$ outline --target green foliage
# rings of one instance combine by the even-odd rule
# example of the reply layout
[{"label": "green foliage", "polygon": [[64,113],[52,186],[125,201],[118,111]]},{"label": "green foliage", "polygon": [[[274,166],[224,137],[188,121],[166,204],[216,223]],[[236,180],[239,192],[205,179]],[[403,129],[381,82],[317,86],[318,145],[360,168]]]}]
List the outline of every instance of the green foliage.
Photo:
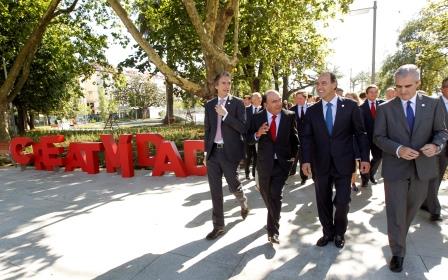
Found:
[{"label": "green foliage", "polygon": [[448,54],[447,50],[448,42],[448,1],[444,0],[436,0],[430,2],[421,12],[419,18],[409,22],[401,32],[397,43],[399,50],[393,55],[388,57],[384,63],[380,73],[380,85],[383,90],[393,84],[393,74],[398,67],[404,64],[411,63],[415,64],[420,68],[422,76],[422,82],[421,89],[431,94],[439,90],[441,81],[448,75]]}]

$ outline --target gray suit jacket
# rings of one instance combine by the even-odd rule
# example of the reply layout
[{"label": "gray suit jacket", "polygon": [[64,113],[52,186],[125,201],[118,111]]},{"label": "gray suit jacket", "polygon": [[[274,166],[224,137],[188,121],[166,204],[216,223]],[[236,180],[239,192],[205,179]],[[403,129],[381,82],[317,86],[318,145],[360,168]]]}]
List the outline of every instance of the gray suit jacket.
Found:
[{"label": "gray suit jacket", "polygon": [[431,143],[435,144],[443,148],[448,138],[448,134],[444,118],[444,109],[438,99],[433,98],[419,94],[417,94],[415,112],[415,121],[412,133],[409,128],[401,101],[398,97],[382,104],[378,107],[374,130],[374,142],[379,148],[383,150],[383,157],[382,176],[387,180],[393,181],[411,178],[415,169],[420,180],[428,180],[438,176],[437,157],[426,157],[422,152],[416,160],[407,160],[397,157],[396,152],[398,147],[401,145],[418,150],[426,144]]},{"label": "gray suit jacket", "polygon": [[[244,158],[244,145],[243,136],[246,132],[246,125],[245,108],[243,102],[240,98],[229,95],[228,99],[225,105],[228,114],[224,121],[221,124],[221,130],[224,143],[224,150],[227,160],[234,162],[238,162]],[[217,114],[214,107],[218,104],[218,98],[216,97],[206,103],[205,108],[205,116],[204,121],[205,133],[204,138],[205,146],[205,150],[207,153],[207,159],[209,159],[213,146],[217,128]]]}]

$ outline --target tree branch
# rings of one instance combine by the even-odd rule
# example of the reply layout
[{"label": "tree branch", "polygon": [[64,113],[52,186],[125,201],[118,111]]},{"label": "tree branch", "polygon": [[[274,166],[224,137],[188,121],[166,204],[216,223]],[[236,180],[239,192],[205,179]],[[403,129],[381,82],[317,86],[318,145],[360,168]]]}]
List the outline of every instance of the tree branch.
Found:
[{"label": "tree branch", "polygon": [[212,37],[207,34],[201,20],[193,0],[182,0],[186,9],[190,19],[198,35],[201,45],[205,52],[221,62],[227,66],[233,67],[236,65],[235,61],[231,60],[222,49],[223,44],[216,44],[212,41]]},{"label": "tree branch", "polygon": [[64,9],[60,9],[54,13],[52,18],[54,18],[62,14],[68,14],[72,12],[75,8],[78,2],[78,0],[74,0],[74,1],[68,8]]},{"label": "tree branch", "polygon": [[107,0],[107,1],[126,27],[134,39],[139,45],[147,54],[150,60],[160,71],[166,78],[170,82],[177,85],[185,90],[201,97],[205,96],[205,92],[201,86],[186,79],[181,77],[166,64],[160,57],[157,53],[143,37],[136,27],[130,19],[127,13],[120,4],[118,0]]},{"label": "tree branch", "polygon": [[208,35],[212,38],[213,38],[215,30],[218,12],[219,4],[219,0],[207,0],[206,9],[206,15],[205,28]]},{"label": "tree branch", "polygon": [[231,0],[227,2],[226,6],[222,9],[219,10],[219,15],[218,17],[216,30],[214,36],[213,41],[216,45],[221,46],[224,44],[225,36],[226,33],[237,8],[239,4],[239,0]]}]

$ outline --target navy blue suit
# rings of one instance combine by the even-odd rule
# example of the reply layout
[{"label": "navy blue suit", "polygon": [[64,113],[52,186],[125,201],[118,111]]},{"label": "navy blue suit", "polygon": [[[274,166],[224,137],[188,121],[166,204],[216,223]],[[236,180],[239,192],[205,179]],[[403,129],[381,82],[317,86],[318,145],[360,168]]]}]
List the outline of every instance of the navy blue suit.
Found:
[{"label": "navy blue suit", "polygon": [[[298,110],[299,106],[298,105],[292,106],[289,110],[294,112],[296,121],[298,134],[300,142],[302,142],[303,133],[304,127],[304,118],[306,114],[306,110],[308,109],[308,104],[305,103],[304,106],[307,109],[303,110],[304,114],[305,115],[301,116]],[[296,174],[297,164],[299,161],[301,165],[303,161],[302,148],[300,145],[298,153],[296,157],[291,171],[291,175]],[[300,176],[303,183],[308,179],[308,178],[303,172],[301,168],[300,169]]]},{"label": "navy blue suit", "polygon": [[[346,230],[348,222],[347,217],[349,208],[350,196],[351,175],[355,170],[355,153],[353,140],[355,139],[360,151],[361,161],[368,161],[368,143],[367,134],[364,127],[359,107],[355,101],[339,97],[337,103],[336,116],[331,136],[327,129],[323,113],[323,103],[320,101],[309,108],[305,117],[305,121],[303,137],[303,156],[304,163],[311,163],[312,172],[315,183],[316,198],[319,218],[322,225],[324,235],[331,237],[335,235],[343,236]],[[333,202],[332,198],[333,192],[332,190],[334,184],[337,193]],[[336,209],[333,219],[333,203]]]},{"label": "navy blue suit", "polygon": [[[369,177],[373,179],[375,175],[382,160],[382,150],[376,146],[373,142],[373,135],[375,120],[371,113],[370,102],[367,98],[364,103],[360,107],[362,114],[364,123],[369,141],[369,148],[372,158],[370,162],[371,166],[370,173],[368,174],[361,174],[362,178],[363,184],[367,184]],[[379,100],[375,100],[376,108],[385,101],[383,100]]]}]

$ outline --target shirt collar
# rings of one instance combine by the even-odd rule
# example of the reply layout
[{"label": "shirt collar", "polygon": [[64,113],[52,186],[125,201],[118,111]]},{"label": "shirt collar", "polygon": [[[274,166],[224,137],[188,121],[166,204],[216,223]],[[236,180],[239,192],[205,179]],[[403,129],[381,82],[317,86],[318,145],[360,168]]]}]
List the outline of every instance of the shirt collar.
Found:
[{"label": "shirt collar", "polygon": [[[273,114],[266,110],[268,118],[268,120],[271,120]],[[278,117],[276,119],[276,121],[281,114],[281,112],[275,116]]]},{"label": "shirt collar", "polygon": [[408,101],[411,101],[413,105],[414,104],[415,106],[416,102],[417,94],[415,94],[413,98],[412,96],[412,98],[408,100],[404,100],[400,99],[402,103],[403,106],[406,106]]},{"label": "shirt collar", "polygon": [[337,101],[339,96],[337,95],[335,95],[335,97],[333,99],[328,102],[326,102],[326,101],[322,99],[322,103],[324,108],[326,107],[327,103],[331,103],[335,109],[337,106]]}]

